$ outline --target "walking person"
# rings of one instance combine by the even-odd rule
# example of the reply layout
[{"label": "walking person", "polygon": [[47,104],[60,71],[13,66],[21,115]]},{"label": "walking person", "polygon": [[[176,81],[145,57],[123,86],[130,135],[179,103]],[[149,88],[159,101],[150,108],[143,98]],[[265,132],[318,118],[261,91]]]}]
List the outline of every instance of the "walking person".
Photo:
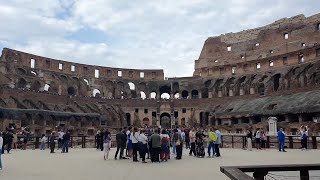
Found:
[{"label": "walking person", "polygon": [[55,133],[56,132],[52,132],[49,140],[50,152],[51,153],[56,153],[54,152],[55,146],[55,135],[54,137]]},{"label": "walking person", "polygon": [[145,130],[143,130],[145,129],[141,130],[139,137],[140,143],[139,141],[139,146],[140,158],[142,159],[142,163],[148,163],[145,160],[146,157],[145,157],[148,152],[148,138],[145,134]]},{"label": "walking person", "polygon": [[117,160],[117,157],[120,150],[119,160],[120,159],[125,159],[127,158],[123,157],[124,150],[126,146],[127,138],[127,137],[124,131],[123,132],[121,128],[120,128],[118,133],[116,135],[117,148],[115,156],[115,160]]},{"label": "walking person", "polygon": [[261,149],[264,150],[266,149],[266,140],[267,138],[265,133],[263,129],[261,129],[260,135],[261,133],[260,137],[261,141]]},{"label": "walking person", "polygon": [[45,150],[45,146],[47,139],[45,136],[45,134],[42,134],[42,136],[40,142],[40,150]]},{"label": "walking person", "polygon": [[0,169],[1,171],[3,167],[2,164],[1,156],[2,154],[3,143],[2,132],[0,132]]},{"label": "walking person", "polygon": [[252,134],[253,136],[252,131],[250,127],[247,131],[246,138],[247,136],[247,150],[252,151]]},{"label": "walking person", "polygon": [[163,128],[161,135],[160,134],[161,142],[161,154],[160,152],[161,161],[168,161],[169,156],[170,152],[170,138],[166,130],[164,129]]},{"label": "walking person", "polygon": [[261,135],[260,128],[258,128],[255,134],[256,149],[258,150],[262,148],[260,146],[261,144]]},{"label": "walking person", "polygon": [[62,143],[63,141],[62,153],[68,153],[69,146],[70,140],[71,139],[70,132],[67,130],[65,134],[63,135],[63,139]]},{"label": "walking person", "polygon": [[177,129],[174,129],[174,133],[173,138],[176,145],[176,160],[181,160],[182,158],[182,154],[183,140],[181,136],[181,132],[180,134]]},{"label": "walking person", "polygon": [[104,156],[104,160],[107,160],[109,155],[109,153],[111,146],[111,133],[108,131],[106,131],[104,136],[103,137],[103,148]]},{"label": "walking person", "polygon": [[189,132],[191,147],[189,153],[190,157],[192,154],[192,152],[194,156],[196,156],[195,145],[196,135],[195,128],[191,128],[193,129]]},{"label": "walking person", "polygon": [[286,152],[285,149],[284,145],[285,147],[285,135],[286,137],[285,133],[281,127],[279,131],[278,132],[279,149],[279,152],[283,151],[281,152]]},{"label": "walking person", "polygon": [[217,136],[214,130],[212,129],[214,128],[210,128],[210,130],[208,134],[209,138],[208,139],[209,142],[208,147],[208,156],[210,159],[211,155],[211,149],[212,151],[212,158],[214,157],[215,153],[215,143],[217,140]]},{"label": "walking person", "polygon": [[134,127],[133,132],[134,133],[132,133],[130,138],[132,142],[133,154],[133,162],[138,162],[138,153],[137,155],[138,151],[139,135],[138,128],[136,127]]},{"label": "walking person", "polygon": [[302,126],[301,126],[300,130],[301,146],[301,150],[307,150],[308,134],[308,130],[306,125],[306,127]]},{"label": "walking person", "polygon": [[214,128],[217,139],[217,141],[215,143],[215,154],[216,152],[215,156],[218,157],[222,156],[220,155],[220,151],[219,147],[221,143],[221,135],[220,131],[216,128]]}]

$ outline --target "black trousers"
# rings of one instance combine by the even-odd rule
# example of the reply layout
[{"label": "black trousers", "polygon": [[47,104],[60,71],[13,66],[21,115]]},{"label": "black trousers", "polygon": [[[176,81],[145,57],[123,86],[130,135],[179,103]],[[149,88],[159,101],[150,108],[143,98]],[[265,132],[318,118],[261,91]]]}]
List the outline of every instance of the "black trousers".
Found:
[{"label": "black trousers", "polygon": [[302,138],[301,143],[302,148],[306,148],[307,150],[307,139],[303,139]]},{"label": "black trousers", "polygon": [[158,148],[152,148],[151,152],[150,153],[151,157],[151,161],[154,162],[160,162],[160,156],[161,148],[160,147]]},{"label": "black trousers", "polygon": [[133,161],[138,161],[138,157],[137,159],[138,153],[137,155],[138,151],[138,143],[132,143],[133,147]]},{"label": "black trousers", "polygon": [[58,149],[61,148],[62,148],[62,139],[59,138],[58,141]]},{"label": "black trousers", "polygon": [[195,142],[192,142],[191,145],[190,152],[189,150],[189,155],[192,155],[192,153],[196,156],[195,146]]},{"label": "black trousers", "polygon": [[220,152],[219,147],[220,144],[214,144],[216,156],[220,156]]},{"label": "black trousers", "polygon": [[55,143],[51,143],[50,146],[50,153],[54,153],[55,145]]},{"label": "black trousers", "polygon": [[177,154],[176,159],[181,159],[182,157],[182,144],[178,145],[176,145],[176,152]]},{"label": "black trousers", "polygon": [[125,150],[124,146],[117,146],[117,150],[115,156],[116,159],[120,150],[119,160],[120,159],[122,159],[123,158],[124,148]]},{"label": "black trousers", "polygon": [[190,148],[190,140],[186,140],[185,143],[186,141],[186,149]]},{"label": "black trousers", "polygon": [[266,148],[266,140],[261,140],[261,148]]}]

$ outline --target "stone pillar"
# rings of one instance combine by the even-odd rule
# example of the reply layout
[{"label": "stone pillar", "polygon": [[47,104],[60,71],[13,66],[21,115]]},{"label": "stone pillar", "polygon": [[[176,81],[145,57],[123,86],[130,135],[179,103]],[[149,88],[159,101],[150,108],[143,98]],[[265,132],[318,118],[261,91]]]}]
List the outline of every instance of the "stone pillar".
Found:
[{"label": "stone pillar", "polygon": [[229,96],[233,96],[233,90],[231,89],[229,89]]},{"label": "stone pillar", "polygon": [[270,117],[268,118],[269,130],[269,135],[276,135],[277,133],[277,118],[275,117]]},{"label": "stone pillar", "polygon": [[222,91],[220,89],[218,92],[218,97],[222,97]]},{"label": "stone pillar", "polygon": [[212,98],[213,96],[212,92],[209,92],[208,94],[208,98]]},{"label": "stone pillar", "polygon": [[244,95],[244,91],[242,87],[241,87],[239,91],[240,96]]},{"label": "stone pillar", "polygon": [[170,94],[170,99],[174,99],[174,95],[172,94]]},{"label": "stone pillar", "polygon": [[250,94],[255,94],[255,90],[252,86],[250,89]]},{"label": "stone pillar", "polygon": [[202,97],[202,93],[200,92],[198,92],[198,98],[201,99]]}]

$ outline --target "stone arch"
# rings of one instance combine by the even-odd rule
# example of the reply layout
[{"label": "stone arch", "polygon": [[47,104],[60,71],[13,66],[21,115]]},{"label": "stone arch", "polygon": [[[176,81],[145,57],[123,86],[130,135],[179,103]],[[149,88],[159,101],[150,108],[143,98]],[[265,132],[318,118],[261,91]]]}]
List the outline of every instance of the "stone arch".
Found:
[{"label": "stone arch", "polygon": [[204,84],[206,88],[209,88],[211,86],[212,82],[212,80],[207,80],[207,82],[206,80]]},{"label": "stone arch", "polygon": [[77,95],[76,94],[76,89],[75,88],[71,86],[70,88],[69,86],[67,90],[68,94],[68,95],[73,96]]},{"label": "stone arch", "polygon": [[174,99],[179,99],[180,97],[180,95],[178,91],[174,93]]},{"label": "stone arch", "polygon": [[44,126],[44,116],[40,114],[37,114],[34,119],[34,124],[40,126]]},{"label": "stone arch", "polygon": [[132,82],[130,82],[128,83],[130,90],[135,90],[136,88],[134,83]]},{"label": "stone arch", "polygon": [[152,99],[156,99],[157,97],[157,93],[154,91],[153,90],[150,94],[150,98]]},{"label": "stone arch", "polygon": [[147,126],[151,125],[150,124],[149,118],[145,117],[143,120],[143,125]]},{"label": "stone arch", "polygon": [[179,92],[179,83],[178,82],[175,82],[172,84],[172,88],[173,92]]},{"label": "stone arch", "polygon": [[61,78],[62,82],[67,82],[68,80],[67,76],[62,74],[61,76],[60,74],[60,80]]},{"label": "stone arch", "polygon": [[171,117],[169,113],[165,112],[163,112],[162,114],[161,112],[160,118],[160,122],[161,128],[171,128]]},{"label": "stone arch", "polygon": [[23,68],[19,67],[15,70],[17,70],[17,74],[22,75],[24,75],[28,72]]},{"label": "stone arch", "polygon": [[101,93],[99,89],[94,89],[92,92],[92,96],[95,97],[101,97]]},{"label": "stone arch", "polygon": [[138,89],[141,91],[146,91],[147,90],[147,86],[145,82],[141,82],[140,84],[139,82]]},{"label": "stone arch", "polygon": [[[162,97],[160,98],[167,97],[167,94],[169,94],[169,99],[170,97],[171,91],[171,87],[168,85],[164,85],[159,87],[160,97]],[[166,95],[164,96],[162,95],[164,94],[166,93]]]},{"label": "stone arch", "polygon": [[21,118],[21,127],[29,127],[32,123],[32,115],[28,113],[26,113],[22,115]]},{"label": "stone arch", "polygon": [[146,93],[144,91],[140,91],[140,98],[142,99],[146,99],[147,97],[146,98]]},{"label": "stone arch", "polygon": [[161,95],[161,99],[170,99],[170,94],[166,93],[162,93]]},{"label": "stone arch", "polygon": [[265,94],[265,87],[264,83],[260,83],[258,86],[258,92],[260,96],[264,96]]},{"label": "stone arch", "polygon": [[199,98],[199,94],[198,90],[194,89],[195,90],[192,90],[191,94],[191,98],[194,99],[195,99]]},{"label": "stone arch", "polygon": [[187,99],[189,96],[189,92],[187,90],[183,90],[181,94],[181,96],[183,99]]},{"label": "stone arch", "polygon": [[281,74],[277,73],[279,74],[274,75],[273,78],[273,90],[276,91],[279,89],[280,83]]},{"label": "stone arch", "polygon": [[19,78],[16,85],[17,88],[26,88],[27,83],[25,79],[23,78]]},{"label": "stone arch", "polygon": [[209,93],[208,88],[203,88],[201,91],[201,98],[208,98],[209,97]]}]

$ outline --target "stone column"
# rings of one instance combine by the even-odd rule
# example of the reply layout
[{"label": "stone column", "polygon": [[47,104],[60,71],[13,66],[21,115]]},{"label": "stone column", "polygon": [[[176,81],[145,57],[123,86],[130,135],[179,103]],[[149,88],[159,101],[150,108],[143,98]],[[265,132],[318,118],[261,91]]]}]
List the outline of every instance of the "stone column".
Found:
[{"label": "stone column", "polygon": [[220,89],[218,92],[218,97],[222,97],[222,91]]},{"label": "stone column", "polygon": [[233,90],[231,89],[229,89],[229,96],[233,96]]},{"label": "stone column", "polygon": [[209,92],[208,94],[208,98],[212,98],[213,96],[212,92]]},{"label": "stone column", "polygon": [[240,96],[244,95],[244,91],[242,87],[241,87],[239,91]]},{"label": "stone column", "polygon": [[255,94],[255,90],[252,86],[250,89],[250,94]]}]

